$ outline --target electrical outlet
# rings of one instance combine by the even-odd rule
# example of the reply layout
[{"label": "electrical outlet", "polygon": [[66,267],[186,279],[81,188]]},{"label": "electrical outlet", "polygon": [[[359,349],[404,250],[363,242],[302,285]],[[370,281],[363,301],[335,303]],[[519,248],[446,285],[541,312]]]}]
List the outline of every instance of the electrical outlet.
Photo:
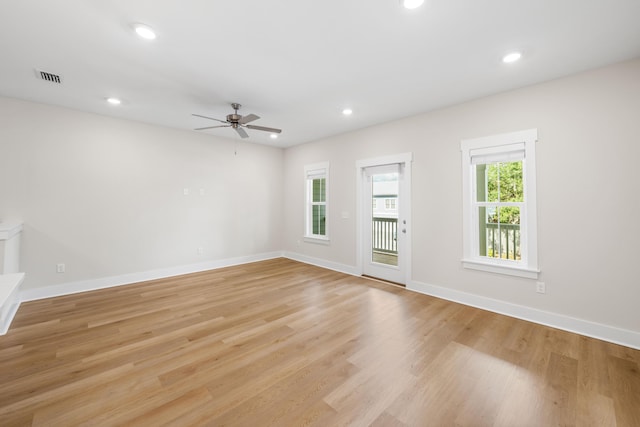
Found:
[{"label": "electrical outlet", "polygon": [[183,190],[183,194],[186,196],[190,195],[189,194],[189,190],[188,188],[184,188]]},{"label": "electrical outlet", "polygon": [[198,247],[197,250],[197,254],[199,255],[203,255],[204,250],[203,249],[202,247]]},{"label": "electrical outlet", "polygon": [[546,286],[544,282],[536,282],[536,292],[538,293],[545,294],[546,292]]},{"label": "electrical outlet", "polygon": [[64,263],[60,263],[56,265],[56,272],[59,273],[65,273],[65,265]]}]

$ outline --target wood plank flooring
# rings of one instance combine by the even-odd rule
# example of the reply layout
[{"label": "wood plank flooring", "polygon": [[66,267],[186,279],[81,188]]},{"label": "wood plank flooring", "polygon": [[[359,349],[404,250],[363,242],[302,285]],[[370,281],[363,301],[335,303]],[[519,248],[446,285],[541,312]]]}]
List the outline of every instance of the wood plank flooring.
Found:
[{"label": "wood plank flooring", "polygon": [[398,287],[282,259],[277,259],[201,273],[22,304],[8,334],[0,338],[0,426],[132,425],[137,426],[344,426],[640,426],[640,351],[619,346],[407,291]]}]

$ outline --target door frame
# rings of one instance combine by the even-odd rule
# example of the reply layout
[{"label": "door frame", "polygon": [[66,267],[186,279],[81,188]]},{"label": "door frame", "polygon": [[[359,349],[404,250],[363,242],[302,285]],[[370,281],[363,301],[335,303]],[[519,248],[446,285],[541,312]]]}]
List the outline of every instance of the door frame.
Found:
[{"label": "door frame", "polygon": [[363,249],[364,240],[363,231],[364,226],[363,221],[364,203],[362,190],[364,169],[371,167],[395,164],[403,164],[405,177],[402,184],[403,188],[401,192],[404,196],[400,199],[402,219],[398,217],[398,221],[404,220],[407,223],[402,225],[407,231],[404,237],[403,253],[399,259],[402,264],[401,269],[404,269],[404,282],[405,286],[409,286],[412,275],[411,272],[412,247],[411,238],[411,228],[412,224],[411,219],[411,169],[413,156],[412,152],[398,154],[379,157],[357,160],[356,165],[356,258],[357,259],[356,270],[358,275],[362,275],[364,270],[364,261],[365,252]]}]

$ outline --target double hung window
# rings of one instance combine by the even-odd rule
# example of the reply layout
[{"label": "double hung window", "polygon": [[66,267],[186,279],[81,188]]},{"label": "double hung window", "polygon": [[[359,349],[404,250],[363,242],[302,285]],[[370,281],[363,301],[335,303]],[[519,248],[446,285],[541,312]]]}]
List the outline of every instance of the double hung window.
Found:
[{"label": "double hung window", "polygon": [[537,233],[535,181],[535,143],[537,139],[537,130],[525,131],[461,141],[463,157],[463,226],[464,244],[463,267],[531,278],[537,278]]},{"label": "double hung window", "polygon": [[328,196],[329,168],[329,163],[319,163],[317,164],[305,166],[306,194],[305,225],[305,237],[307,238],[328,241],[328,226],[327,222],[328,206],[327,202]]}]

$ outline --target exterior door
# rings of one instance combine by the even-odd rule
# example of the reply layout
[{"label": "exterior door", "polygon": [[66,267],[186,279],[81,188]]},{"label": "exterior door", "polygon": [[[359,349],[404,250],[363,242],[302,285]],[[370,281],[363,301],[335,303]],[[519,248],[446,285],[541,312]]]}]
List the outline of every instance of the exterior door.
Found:
[{"label": "exterior door", "polygon": [[363,227],[362,234],[362,259],[363,274],[369,276],[401,284],[406,284],[406,245],[408,232],[406,210],[404,201],[407,186],[404,163],[387,164],[362,168],[362,198],[361,223]]}]

